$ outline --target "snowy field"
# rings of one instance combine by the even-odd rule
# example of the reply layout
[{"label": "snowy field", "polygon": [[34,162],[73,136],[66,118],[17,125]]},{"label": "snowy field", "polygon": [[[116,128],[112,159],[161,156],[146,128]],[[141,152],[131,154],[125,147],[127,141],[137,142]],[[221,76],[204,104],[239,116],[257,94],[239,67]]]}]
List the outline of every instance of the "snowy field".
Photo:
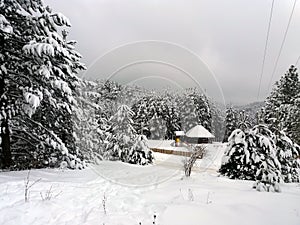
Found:
[{"label": "snowy field", "polygon": [[[0,172],[0,225],[52,224],[123,225],[151,225],[156,214],[155,224],[164,225],[213,225],[228,224],[233,225],[276,224],[281,225],[285,224],[292,225],[300,224],[300,184],[282,184],[282,193],[274,193],[258,192],[250,188],[254,182],[233,180],[218,176],[217,171],[224,149],[224,145],[214,145],[206,158],[198,161],[196,166],[193,170],[190,178],[183,178],[182,165],[182,157],[155,153],[155,165],[142,167],[118,162],[103,162],[99,165],[83,170],[66,170],[52,169],[32,170],[30,176],[30,181],[42,179],[30,188],[29,202],[24,202],[24,180],[27,176],[27,171],[13,172]],[[50,199],[45,199],[48,190],[50,194]]]}]

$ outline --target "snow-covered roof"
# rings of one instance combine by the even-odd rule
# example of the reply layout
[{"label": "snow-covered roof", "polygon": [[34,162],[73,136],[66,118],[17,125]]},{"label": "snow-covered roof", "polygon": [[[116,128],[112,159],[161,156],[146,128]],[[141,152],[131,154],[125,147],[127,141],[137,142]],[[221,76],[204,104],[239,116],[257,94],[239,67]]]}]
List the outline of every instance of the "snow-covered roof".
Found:
[{"label": "snow-covered roof", "polygon": [[214,138],[214,135],[213,135],[206,129],[202,126],[200,125],[198,125],[194,127],[189,130],[186,134],[187,137],[200,138]]},{"label": "snow-covered roof", "polygon": [[175,135],[178,136],[184,136],[185,135],[184,131],[175,131]]}]

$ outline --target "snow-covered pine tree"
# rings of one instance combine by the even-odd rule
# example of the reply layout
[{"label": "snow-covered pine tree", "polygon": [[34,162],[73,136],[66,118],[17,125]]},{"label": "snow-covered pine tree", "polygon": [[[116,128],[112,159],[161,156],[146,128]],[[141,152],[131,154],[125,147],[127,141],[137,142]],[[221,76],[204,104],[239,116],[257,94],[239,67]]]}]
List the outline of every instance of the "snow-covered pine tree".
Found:
[{"label": "snow-covered pine tree", "polygon": [[105,158],[113,160],[120,160],[128,162],[128,158],[130,146],[132,145],[132,141],[136,133],[132,125],[133,123],[132,119],[134,112],[126,105],[121,105],[117,110],[117,112],[111,117],[109,121],[111,125],[111,132],[107,139],[106,138],[107,143],[106,147]]},{"label": "snow-covered pine tree", "polygon": [[163,140],[166,134],[166,124],[164,120],[155,113],[153,117],[152,118],[149,123],[150,131],[150,139],[157,140]]},{"label": "snow-covered pine tree", "polygon": [[98,81],[99,85],[99,90],[98,90],[101,95],[103,99],[105,99],[109,101],[116,101],[120,99],[121,97],[122,86],[119,84],[113,81],[109,80],[106,80],[102,81]]},{"label": "snow-covered pine tree", "polygon": [[153,162],[153,156],[152,152],[148,146],[147,143],[147,137],[144,135],[136,135],[135,140],[134,138],[133,144],[130,149],[129,154],[130,155],[129,158],[128,162],[133,164],[146,165]]},{"label": "snow-covered pine tree", "polygon": [[111,160],[120,160],[124,162],[139,164],[145,165],[152,162],[152,157],[148,150],[143,144],[144,139],[140,139],[133,127],[133,122],[132,117],[134,116],[134,112],[126,105],[120,105],[116,113],[109,120],[111,127],[110,134],[109,132],[105,141],[106,142],[105,149],[104,158]]},{"label": "snow-covered pine tree", "polygon": [[292,142],[292,140],[282,131],[276,133],[276,137],[275,141],[276,145],[276,149],[277,157],[281,165],[281,172],[283,180],[288,183],[293,182],[300,182],[300,150],[298,145]]},{"label": "snow-covered pine tree", "polygon": [[165,135],[164,139],[173,139],[174,135],[174,132],[179,130],[181,129],[179,112],[177,107],[174,93],[167,89],[161,93],[152,93],[152,98],[150,102],[150,107],[149,111],[151,112],[150,116],[151,120],[155,113],[158,117],[163,119],[165,123],[166,129]]},{"label": "snow-covered pine tree", "polygon": [[123,89],[123,86],[122,86],[115,82],[108,80],[98,80],[94,82],[97,84],[94,91],[95,92],[101,94],[96,98],[96,103],[101,105],[102,109],[99,116],[99,125],[104,127],[109,126],[109,120],[116,112],[119,106],[121,101],[121,97]]},{"label": "snow-covered pine tree", "polygon": [[[166,92],[162,94],[164,96],[160,96],[156,93],[151,92],[147,94],[140,99],[135,103],[133,104],[132,109],[135,114],[133,118],[134,123],[134,127],[138,134],[144,134],[149,138],[151,135],[151,131],[156,133],[157,127],[152,127],[158,125],[154,122],[160,122],[157,120],[163,120],[163,124],[165,124],[166,129],[164,139],[172,139],[175,131],[180,130],[180,120],[178,111],[176,107],[175,101],[171,97],[173,93],[170,92]],[[154,118],[157,121],[153,121]]]},{"label": "snow-covered pine tree", "polygon": [[294,143],[286,136],[284,132],[273,133],[266,125],[257,125],[245,133],[239,129],[233,131],[229,139],[229,143],[224,155],[222,165],[220,169],[220,173],[233,179],[244,179],[257,180],[254,186],[259,191],[281,191],[277,183],[284,182],[299,182],[300,170],[300,161],[299,157],[300,153],[300,149],[298,145]]},{"label": "snow-covered pine tree", "polygon": [[170,140],[174,138],[175,131],[177,131],[181,130],[181,126],[179,113],[176,108],[170,100],[169,103],[165,106],[163,116],[164,121],[165,119],[166,125],[166,132],[165,139],[166,139]]},{"label": "snow-covered pine tree", "polygon": [[150,96],[144,96],[135,103],[133,105],[131,108],[134,113],[133,121],[134,121],[133,125],[137,133],[141,135],[146,135],[148,138],[150,135],[149,121],[152,115],[150,113]]},{"label": "snow-covered pine tree", "polygon": [[225,133],[224,137],[223,142],[227,142],[229,137],[234,130],[237,129],[237,121],[236,114],[235,110],[231,107],[230,107],[226,110],[225,125]]},{"label": "snow-covered pine tree", "polygon": [[220,173],[234,179],[260,180],[261,178],[259,175],[262,170],[266,170],[273,173],[280,173],[280,163],[277,158],[276,154],[275,135],[264,125],[255,125],[252,129],[245,133],[239,129],[234,130],[228,139],[229,143],[224,155],[222,165],[220,169]]},{"label": "snow-covered pine tree", "polygon": [[166,107],[167,109],[167,101],[168,103],[169,99],[165,98],[158,93],[156,93],[152,92],[151,95],[152,96],[150,101],[149,102],[149,111],[151,119],[154,115],[155,114],[157,114],[158,117],[163,118],[165,114],[163,113],[167,112]]},{"label": "snow-covered pine tree", "polygon": [[188,89],[184,94],[183,92],[183,96],[178,98],[177,100],[177,104],[179,109],[181,125],[182,130],[186,132],[188,131],[195,126],[199,124],[198,117],[195,105],[193,100],[189,94]]},{"label": "snow-covered pine tree", "polygon": [[[59,160],[67,162],[70,167],[74,168],[81,165],[81,161],[71,145],[71,136],[64,140],[63,135],[72,131],[67,128],[72,112],[72,105],[76,104],[73,91],[77,83],[76,70],[85,68],[80,62],[81,55],[74,50],[75,41],[66,41],[67,32],[59,33],[62,26],[70,26],[69,20],[60,13],[54,13],[49,6],[45,6],[41,0],[26,1],[22,0],[17,1],[6,1],[5,4],[0,4],[0,60],[1,67],[0,80],[1,134],[1,167],[5,168],[13,164],[18,165],[16,159],[19,149],[12,148],[11,143],[27,142],[26,147],[31,145],[30,152],[23,152],[25,158],[33,159],[40,167],[40,161],[36,159],[39,151],[47,156],[53,151],[59,153]],[[35,121],[35,115],[39,110],[47,112],[44,121]],[[54,118],[56,120],[50,121],[46,119]],[[35,163],[27,166],[36,166]],[[72,148],[70,152],[67,146]],[[46,158],[46,163],[50,160]]]},{"label": "snow-covered pine tree", "polygon": [[266,100],[265,115],[265,122],[274,130],[285,130],[286,134],[294,140],[298,142],[297,138],[297,134],[299,134],[300,130],[299,126],[295,122],[294,124],[292,113],[299,110],[297,103],[296,99],[300,88],[299,76],[297,72],[297,68],[292,65],[285,74],[281,77],[279,81],[275,83],[275,85],[270,95]]},{"label": "snow-covered pine tree", "polygon": [[141,97],[145,96],[150,92],[145,89],[137,85],[130,84],[122,86],[122,90],[121,91],[123,96],[126,96],[126,98],[122,98],[123,105],[124,104],[131,106],[138,101]]},{"label": "snow-covered pine tree", "polygon": [[275,143],[274,138],[275,140],[275,135],[268,129],[266,125],[256,125],[249,131],[256,139],[256,154],[255,159],[257,162],[257,166],[256,164],[257,170],[255,176],[256,181],[253,187],[257,189],[257,191],[271,191],[280,192],[279,184],[282,180],[281,171],[281,165],[277,157],[276,152],[277,152]]},{"label": "snow-covered pine tree", "polygon": [[254,161],[252,157],[255,156],[255,147],[252,139],[253,137],[249,135],[248,144],[246,139],[246,135],[241,129],[235,129],[231,134],[228,139],[229,142],[223,157],[221,166],[219,172],[224,175],[232,179],[254,180],[256,171],[255,170],[255,165]]},{"label": "snow-covered pine tree", "polygon": [[237,128],[238,128],[244,131],[248,130],[250,128],[251,124],[249,116],[244,110],[243,110],[239,111],[239,112],[237,116]]},{"label": "snow-covered pine tree", "polygon": [[225,111],[223,106],[215,102],[211,101],[210,104],[212,119],[212,123],[211,121],[212,127],[212,131],[210,131],[214,134],[215,138],[215,141],[222,142],[225,134]]},{"label": "snow-covered pine tree", "polygon": [[263,107],[258,110],[257,111],[255,114],[255,120],[253,120],[253,123],[256,124],[263,124],[264,122],[265,112],[265,108]]},{"label": "snow-covered pine tree", "polygon": [[293,105],[289,108],[288,112],[287,121],[290,121],[291,123],[291,127],[289,133],[291,138],[298,144],[300,144],[300,93],[297,94],[299,95],[296,95]]},{"label": "snow-covered pine tree", "polygon": [[211,130],[211,122],[212,122],[209,102],[207,98],[196,90],[194,88],[186,91],[183,95],[171,92],[167,90],[162,93],[151,92],[146,94],[133,104],[132,109],[136,115],[133,117],[134,127],[137,133],[146,135],[149,139],[152,130],[154,133],[157,128],[156,124],[153,120],[162,119],[166,125],[165,139],[173,139],[174,132],[183,129],[182,123],[186,123],[185,127],[186,131],[198,124],[201,124]]},{"label": "snow-covered pine tree", "polygon": [[103,159],[103,150],[104,146],[103,139],[105,135],[105,132],[109,129],[107,121],[105,117],[101,117],[103,112],[102,101],[98,101],[102,96],[97,92],[96,92],[98,84],[96,82],[88,81],[81,81],[80,89],[80,93],[77,97],[78,106],[75,111],[74,116],[74,128],[76,149],[82,153],[86,163],[97,163],[98,161]]},{"label": "snow-covered pine tree", "polygon": [[198,124],[200,124],[208,130],[211,131],[211,127],[212,117],[209,102],[207,96],[201,93],[196,89],[191,89],[189,95],[190,98],[194,103],[198,119]]},{"label": "snow-covered pine tree", "polygon": [[148,112],[149,112],[148,117],[150,119],[149,123],[149,127],[151,135],[150,137],[154,139],[158,139],[162,140],[166,138],[167,136],[167,131],[169,126],[167,126],[167,118],[169,118],[168,113],[169,112],[168,107],[168,101],[170,100],[161,96],[157,93],[152,92],[150,100],[149,99]]}]

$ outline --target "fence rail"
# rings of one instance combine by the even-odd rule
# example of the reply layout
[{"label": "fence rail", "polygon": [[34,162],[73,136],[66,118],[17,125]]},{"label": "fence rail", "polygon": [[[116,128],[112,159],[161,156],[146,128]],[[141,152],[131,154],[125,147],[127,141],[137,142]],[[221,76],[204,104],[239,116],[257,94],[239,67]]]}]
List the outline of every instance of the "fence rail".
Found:
[{"label": "fence rail", "polygon": [[[165,154],[169,154],[181,156],[190,157],[192,154],[192,152],[182,151],[174,150],[170,150],[158,148],[149,148],[154,152],[156,152]],[[199,157],[202,158],[202,157],[203,156]]]}]

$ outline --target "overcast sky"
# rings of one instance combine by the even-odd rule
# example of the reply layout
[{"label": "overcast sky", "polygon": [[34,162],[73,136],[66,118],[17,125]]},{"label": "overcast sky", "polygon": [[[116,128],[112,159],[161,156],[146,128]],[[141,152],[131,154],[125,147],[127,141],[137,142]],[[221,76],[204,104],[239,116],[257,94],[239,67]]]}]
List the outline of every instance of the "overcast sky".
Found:
[{"label": "overcast sky", "polygon": [[[90,69],[86,74],[87,77],[102,78],[113,74],[122,78],[124,82],[128,82],[139,79],[136,83],[162,86],[167,84],[184,87],[194,82],[216,99],[223,93],[227,103],[244,103],[256,101],[269,15],[272,0],[194,0],[83,0],[44,0],[56,11],[61,12],[70,19],[72,25],[68,38],[78,40],[77,49],[83,56],[83,60]],[[264,74],[262,81],[262,91],[260,99],[264,99],[267,93],[268,85],[285,31],[294,0],[275,0],[274,10]],[[291,64],[295,64],[300,54],[300,3],[297,3],[292,21],[273,81],[278,80]],[[146,40],[157,40],[154,42],[141,42]],[[147,60],[143,63],[139,63],[143,60]],[[107,53],[104,57],[98,58]],[[196,56],[200,57],[200,61]],[[213,75],[208,71],[212,71]]]}]

